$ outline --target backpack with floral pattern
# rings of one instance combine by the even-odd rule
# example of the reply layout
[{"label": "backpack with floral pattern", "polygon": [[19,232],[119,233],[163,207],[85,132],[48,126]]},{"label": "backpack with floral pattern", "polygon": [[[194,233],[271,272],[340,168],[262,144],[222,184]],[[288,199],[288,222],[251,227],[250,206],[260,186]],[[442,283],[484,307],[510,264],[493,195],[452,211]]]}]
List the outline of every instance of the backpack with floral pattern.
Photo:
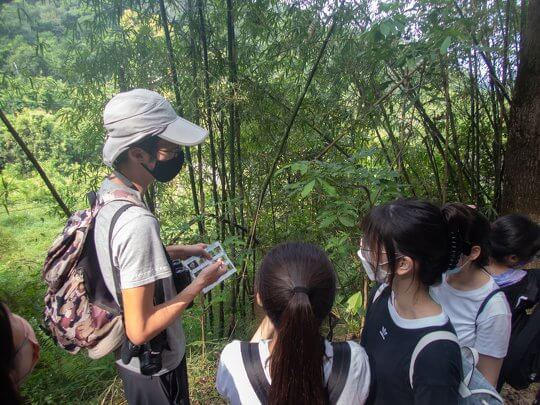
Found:
[{"label": "backpack with floral pattern", "polygon": [[[129,192],[122,190],[115,190],[96,199],[94,194],[89,197],[95,201],[90,208],[73,213],[49,250],[42,271],[42,276],[48,287],[45,298],[44,322],[56,344],[74,355],[82,348],[87,349],[90,357],[96,359],[102,357],[111,352],[121,345],[125,337],[122,319],[122,311],[105,284],[98,261],[94,240],[94,224],[100,209],[109,202],[120,200],[127,202],[114,215],[109,228],[109,250],[114,225],[123,212],[133,206],[142,206],[142,202],[138,200]],[[112,264],[112,254],[110,254],[114,280],[118,302],[121,302],[118,269]]]}]

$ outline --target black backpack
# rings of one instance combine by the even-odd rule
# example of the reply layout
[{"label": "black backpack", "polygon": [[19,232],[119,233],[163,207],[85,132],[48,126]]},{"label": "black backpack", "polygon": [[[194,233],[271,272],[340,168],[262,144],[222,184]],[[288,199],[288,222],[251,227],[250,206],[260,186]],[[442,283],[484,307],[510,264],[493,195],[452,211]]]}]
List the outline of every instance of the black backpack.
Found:
[{"label": "black backpack", "polygon": [[505,382],[518,390],[526,389],[531,383],[540,381],[540,311],[538,303],[540,298],[540,269],[527,270],[527,275],[516,284],[502,288],[509,302],[512,313],[512,331],[507,355],[503,363],[497,388],[500,390]]},{"label": "black backpack", "polygon": [[[258,343],[241,342],[241,350],[243,363],[251,385],[255,392],[260,402],[264,405],[268,403],[268,396],[270,388],[270,384],[266,378],[261,362]],[[331,372],[326,389],[327,390],[330,404],[336,404],[345,386],[349,371],[351,359],[351,353],[349,344],[345,342],[332,343],[334,355]]]}]

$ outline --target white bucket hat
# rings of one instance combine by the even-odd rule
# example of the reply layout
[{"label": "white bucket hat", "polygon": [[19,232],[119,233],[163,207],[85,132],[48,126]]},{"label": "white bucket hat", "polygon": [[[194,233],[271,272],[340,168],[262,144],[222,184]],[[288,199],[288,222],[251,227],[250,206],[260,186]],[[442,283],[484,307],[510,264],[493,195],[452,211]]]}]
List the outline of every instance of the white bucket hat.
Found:
[{"label": "white bucket hat", "polygon": [[103,149],[103,160],[105,164],[111,167],[118,156],[132,145],[141,141],[146,138],[157,134],[161,138],[181,146],[192,146],[202,143],[208,135],[208,131],[178,116],[168,101],[162,96],[156,92],[144,89],[135,89],[130,91],[119,93],[110,100],[105,107],[103,117],[107,136]]}]

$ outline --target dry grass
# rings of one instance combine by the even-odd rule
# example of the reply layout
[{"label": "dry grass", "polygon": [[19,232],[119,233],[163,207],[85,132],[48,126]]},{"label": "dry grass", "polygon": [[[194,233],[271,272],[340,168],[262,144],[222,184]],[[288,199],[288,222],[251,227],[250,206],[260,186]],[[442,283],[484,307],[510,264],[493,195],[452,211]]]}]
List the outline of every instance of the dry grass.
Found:
[{"label": "dry grass", "polygon": [[518,391],[507,385],[503,386],[502,394],[507,404],[516,405],[532,405],[540,388],[540,383],[536,383],[531,385],[527,390],[522,390]]}]

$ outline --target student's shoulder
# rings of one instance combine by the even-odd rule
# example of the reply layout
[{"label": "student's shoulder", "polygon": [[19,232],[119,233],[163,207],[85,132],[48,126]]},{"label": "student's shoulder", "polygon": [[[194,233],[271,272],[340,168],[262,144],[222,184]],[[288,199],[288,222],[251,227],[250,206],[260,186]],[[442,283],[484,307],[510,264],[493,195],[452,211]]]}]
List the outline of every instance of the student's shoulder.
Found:
[{"label": "student's shoulder", "polygon": [[241,347],[242,341],[238,340],[233,340],[224,347],[221,353],[220,358],[220,362],[225,363],[230,363],[234,364],[236,362],[240,361],[241,357]]},{"label": "student's shoulder", "polygon": [[497,316],[510,316],[511,312],[506,295],[503,289],[499,288],[493,281],[493,285],[491,291],[485,296],[484,300],[488,300],[485,304],[485,306],[482,312],[479,316],[479,321],[489,318]]},{"label": "student's shoulder", "polygon": [[148,218],[152,218],[157,221],[157,220],[150,210],[145,207],[141,205],[138,205],[132,202],[123,200],[115,200],[107,203],[102,207],[100,209],[97,218],[107,221],[110,221],[116,212],[121,208],[128,205],[130,206],[122,214],[119,220],[126,218],[132,219],[140,217]]},{"label": "student's shoulder", "polygon": [[337,405],[353,403],[365,403],[366,400],[369,393],[369,388],[371,380],[371,375],[368,357],[366,352],[360,344],[354,341],[346,341],[351,351],[351,355],[350,364],[345,386],[338,402]]},{"label": "student's shoulder", "polygon": [[443,380],[451,375],[458,379],[461,368],[461,350],[459,344],[453,341],[447,340],[438,340],[429,344],[421,350],[416,359],[414,370],[415,377],[423,376],[429,379],[439,379]]},{"label": "student's shoulder", "polygon": [[345,342],[350,346],[350,348],[352,357],[360,357],[367,356],[367,355],[364,348],[363,348],[359,342],[351,340]]},{"label": "student's shoulder", "polygon": [[349,345],[351,354],[351,367],[358,371],[360,374],[364,368],[369,369],[369,363],[368,356],[365,350],[358,342],[354,341],[347,341],[346,343]]}]

